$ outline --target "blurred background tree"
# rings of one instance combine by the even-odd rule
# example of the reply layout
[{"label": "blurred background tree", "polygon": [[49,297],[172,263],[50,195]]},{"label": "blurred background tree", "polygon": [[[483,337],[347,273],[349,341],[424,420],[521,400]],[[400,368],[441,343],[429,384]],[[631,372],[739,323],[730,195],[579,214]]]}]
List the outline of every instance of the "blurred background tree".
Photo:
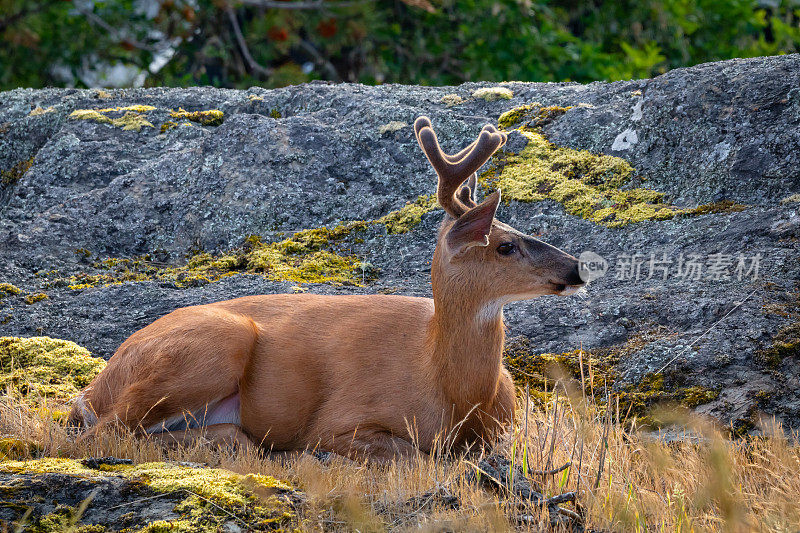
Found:
[{"label": "blurred background tree", "polygon": [[256,85],[275,87],[317,79],[371,83],[455,84],[471,80],[575,81],[612,80],[649,77],[677,67],[715,60],[796,52],[800,46],[800,0],[470,0],[0,0],[0,88],[59,86],[97,87],[210,85],[237,88]]}]

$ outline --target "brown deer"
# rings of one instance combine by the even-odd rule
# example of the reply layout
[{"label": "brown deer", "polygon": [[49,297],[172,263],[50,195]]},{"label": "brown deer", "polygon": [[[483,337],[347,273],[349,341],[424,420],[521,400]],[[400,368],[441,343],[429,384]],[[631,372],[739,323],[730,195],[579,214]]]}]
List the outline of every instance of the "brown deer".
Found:
[{"label": "brown deer", "polygon": [[430,452],[441,438],[456,446],[493,440],[511,420],[515,406],[515,387],[501,360],[504,340],[503,304],[548,294],[569,295],[582,286],[576,258],[494,219],[501,191],[492,192],[481,204],[474,203],[475,173],[507,139],[504,133],[486,125],[475,142],[454,156],[443,153],[427,116],[415,122],[416,139],[438,175],[438,200],[445,212],[431,266],[433,299],[383,295],[330,296],[305,294],[252,296],[176,310],[131,335],[117,350],[106,367],[80,395],[71,412],[72,421],[91,428],[89,436],[102,427],[120,423],[166,440],[185,442],[202,435],[214,442],[254,443],[273,451],[292,451],[314,448],[356,458],[389,459]]}]

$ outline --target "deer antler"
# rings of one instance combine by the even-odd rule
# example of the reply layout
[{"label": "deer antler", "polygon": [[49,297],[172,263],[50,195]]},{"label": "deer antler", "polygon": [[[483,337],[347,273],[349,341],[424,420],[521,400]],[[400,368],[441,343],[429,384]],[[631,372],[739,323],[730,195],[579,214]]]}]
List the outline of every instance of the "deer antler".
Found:
[{"label": "deer antler", "polygon": [[[450,216],[457,218],[472,206],[471,194],[456,193],[464,181],[471,178],[474,173],[483,165],[506,140],[506,136],[491,125],[484,126],[477,140],[456,154],[450,155],[442,151],[435,133],[428,118],[423,116],[415,121],[414,129],[419,143],[423,151],[438,175],[437,195],[440,204]],[[463,196],[469,198],[469,203],[459,198]]]}]

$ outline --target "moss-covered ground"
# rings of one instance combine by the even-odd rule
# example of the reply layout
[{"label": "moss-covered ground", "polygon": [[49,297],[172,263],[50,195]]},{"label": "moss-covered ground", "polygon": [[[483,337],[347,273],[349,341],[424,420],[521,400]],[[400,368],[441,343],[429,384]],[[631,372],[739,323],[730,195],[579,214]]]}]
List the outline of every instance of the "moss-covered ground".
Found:
[{"label": "moss-covered ground", "polygon": [[94,357],[85,349],[72,342],[46,337],[18,338],[14,337],[0,337],[0,389],[4,394],[22,402],[32,408],[46,411],[52,416],[60,417],[65,414],[60,408],[71,398],[78,394],[106,365],[103,359]]},{"label": "moss-covered ground", "polygon": [[633,167],[624,159],[556,145],[550,142],[542,132],[542,127],[568,111],[570,107],[548,106],[535,103],[509,110],[500,116],[498,123],[503,130],[515,130],[527,138],[529,144],[518,154],[510,154],[499,167],[485,172],[480,181],[488,189],[501,188],[506,200],[533,202],[549,199],[561,203],[569,213],[608,227],[617,227],[636,222],[671,219],[679,215],[700,215],[712,213],[742,211],[746,206],[728,201],[704,205],[691,209],[683,209],[664,203],[664,193],[641,187],[643,180],[635,174]]},{"label": "moss-covered ground", "polygon": [[[173,509],[179,518],[156,520],[137,530],[143,532],[193,532],[220,531],[227,522],[238,528],[250,531],[276,530],[291,526],[297,518],[290,500],[283,495],[294,492],[292,485],[267,475],[259,474],[241,475],[219,468],[199,468],[163,462],[132,464],[101,464],[93,469],[74,459],[56,458],[42,458],[36,460],[0,462],[0,472],[10,474],[61,474],[91,480],[101,477],[117,476],[131,482],[133,490],[140,487],[159,494],[173,494],[179,499]],[[78,531],[107,531],[102,525],[78,523],[82,511],[70,508],[61,508],[47,515],[30,519],[27,530],[45,533],[63,531],[65,526],[76,526]]]}]

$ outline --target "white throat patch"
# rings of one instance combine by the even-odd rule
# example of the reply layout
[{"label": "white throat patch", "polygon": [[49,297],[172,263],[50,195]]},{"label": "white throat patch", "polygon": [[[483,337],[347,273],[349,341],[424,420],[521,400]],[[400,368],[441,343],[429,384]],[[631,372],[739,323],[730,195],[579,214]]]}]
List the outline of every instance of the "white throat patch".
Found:
[{"label": "white throat patch", "polygon": [[498,317],[502,318],[502,308],[507,299],[503,298],[489,302],[482,307],[476,314],[476,321],[480,326],[495,321]]}]

